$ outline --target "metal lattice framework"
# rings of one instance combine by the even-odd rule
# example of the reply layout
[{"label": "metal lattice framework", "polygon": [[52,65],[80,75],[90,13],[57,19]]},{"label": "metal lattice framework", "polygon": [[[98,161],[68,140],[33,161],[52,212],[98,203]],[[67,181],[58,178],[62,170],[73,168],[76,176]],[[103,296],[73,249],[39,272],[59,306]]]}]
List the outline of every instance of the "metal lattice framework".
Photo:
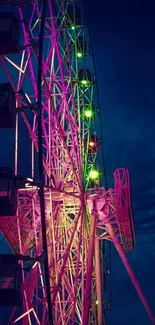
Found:
[{"label": "metal lattice framework", "polygon": [[[104,289],[102,281],[103,273],[101,243],[103,239],[115,241],[119,240],[121,252],[130,252],[134,246],[134,235],[130,202],[128,170],[116,170],[114,175],[115,183],[115,190],[106,190],[99,185],[103,183],[103,172],[93,183],[93,188],[89,175],[96,168],[102,166],[100,143],[101,137],[100,120],[93,55],[83,8],[83,1],[47,0],[44,34],[44,44],[42,68],[42,129],[44,181],[44,190],[47,244],[50,287],[54,325],[105,324],[103,293]],[[22,276],[22,305],[9,307],[3,324],[44,325],[48,324],[48,309],[43,256],[43,249],[39,191],[40,185],[38,178],[38,138],[37,97],[38,93],[37,82],[39,43],[39,37],[42,15],[42,0],[31,1],[2,1],[2,12],[13,12],[18,21],[20,36],[20,43],[19,52],[14,54],[5,54],[0,56],[0,82],[10,82],[16,97],[16,113],[15,141],[14,173],[18,186],[18,195],[17,212],[15,216],[2,216],[0,220],[0,228],[4,237],[3,242],[7,241],[13,252],[20,261]],[[7,278],[1,285],[0,289],[11,288],[11,279]],[[25,164],[22,156],[26,153],[27,160]],[[26,178],[18,177],[23,174]]]},{"label": "metal lattice framework", "polygon": [[[86,272],[88,268],[87,259],[89,242],[90,222],[86,211],[83,193],[89,185],[88,174],[96,162],[97,151],[89,152],[89,139],[92,134],[101,138],[100,134],[96,135],[96,128],[95,124],[99,124],[99,116],[97,112],[98,104],[95,75],[93,63],[92,51],[81,1],[47,1],[44,37],[43,66],[42,74],[43,144],[43,162],[45,177],[45,193],[46,219],[51,291],[54,319],[54,324],[81,324],[84,316],[83,308],[86,282],[93,283],[93,298],[91,312],[87,317],[90,323],[96,323],[96,309],[95,276],[92,257],[91,262],[91,273]],[[23,149],[27,151],[27,165],[31,167],[26,174],[37,182],[38,160],[37,88],[37,70],[40,22],[42,1],[30,1],[29,3],[13,7],[16,16],[19,22],[20,30],[20,43],[23,43],[18,54],[5,55],[0,58],[1,68],[6,74],[2,73],[4,83],[5,77],[11,84],[13,89],[16,93],[17,109],[16,131],[15,156],[15,175],[21,174],[21,160]],[[18,208],[16,217],[5,217],[1,219],[1,230],[12,249],[14,253],[29,256],[39,256],[42,252],[42,241],[40,211],[40,205],[37,185],[26,184],[27,188],[18,189]],[[25,324],[36,314],[41,324],[46,324],[48,320],[45,299],[44,266],[39,260],[33,266],[29,273],[23,272],[23,308],[17,312],[15,307],[10,317],[10,322],[17,318]],[[85,117],[85,111],[90,112],[95,116]],[[23,132],[27,141],[22,143]],[[91,295],[89,287],[87,295]],[[26,262],[22,262],[23,268]]]}]

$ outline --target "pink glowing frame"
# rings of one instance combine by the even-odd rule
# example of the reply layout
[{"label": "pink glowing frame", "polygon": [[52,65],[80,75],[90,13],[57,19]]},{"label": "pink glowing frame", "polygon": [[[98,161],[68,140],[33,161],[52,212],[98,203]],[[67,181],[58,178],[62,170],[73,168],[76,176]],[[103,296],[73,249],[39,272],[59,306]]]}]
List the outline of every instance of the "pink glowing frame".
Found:
[{"label": "pink glowing frame", "polygon": [[[42,76],[43,94],[42,98],[43,112],[43,146],[44,152],[43,161],[45,173],[45,192],[46,214],[51,294],[53,307],[54,325],[80,324],[104,324],[104,314],[102,301],[103,297],[101,289],[101,260],[99,252],[99,240],[113,240],[116,246],[116,242],[113,238],[113,233],[121,238],[121,227],[125,216],[117,213],[116,206],[121,208],[120,202],[115,199],[119,197],[118,191],[121,187],[118,180],[116,184],[116,191],[100,189],[100,195],[97,200],[98,210],[92,197],[93,190],[83,193],[83,187],[82,170],[85,178],[96,159],[96,155],[90,156],[82,144],[85,138],[88,142],[91,126],[91,132],[95,133],[96,128],[93,121],[84,121],[81,111],[83,111],[86,102],[95,101],[95,86],[92,82],[85,88],[81,88],[78,81],[78,71],[81,67],[85,67],[87,58],[83,57],[80,61],[72,55],[70,49],[73,41],[76,47],[76,33],[88,38],[87,27],[78,26],[76,32],[70,29],[64,19],[67,9],[67,1],[59,0],[55,1],[55,12],[51,0],[48,3],[45,33],[45,47]],[[36,44],[38,37],[40,9],[41,1],[30,1],[26,10],[26,15],[29,19],[28,25],[25,25],[25,5],[17,8],[21,26],[22,39],[24,44],[23,48],[18,55],[0,57],[0,61],[7,78],[16,92],[17,108],[27,107],[31,104],[33,118],[31,123],[25,109],[17,115],[15,138],[15,174],[19,174],[22,152],[18,142],[22,139],[19,114],[21,115],[26,126],[31,144],[31,150],[23,143],[24,150],[27,150],[27,157],[31,162],[31,178],[36,179],[36,171],[38,146],[37,135],[37,121],[35,107],[37,95],[37,48]],[[25,255],[39,256],[42,251],[42,241],[40,215],[40,208],[37,185],[28,184],[26,188],[18,189],[18,208],[16,217],[3,217],[0,221],[0,228],[6,240],[14,253]],[[37,324],[44,325],[48,324],[48,316],[46,304],[46,290],[44,282],[44,267],[38,260],[32,267],[29,273],[22,272],[23,284],[23,304],[22,308],[13,307],[8,318],[8,324]],[[22,87],[25,92],[27,101],[18,92]],[[90,64],[91,55],[89,55],[89,64],[93,69],[93,60]],[[107,221],[111,228],[107,231]],[[129,190],[129,182],[125,188]],[[102,205],[104,211],[99,210]],[[86,205],[89,211],[90,215],[86,210]],[[7,286],[7,281],[2,287]],[[76,4],[72,0],[73,7]],[[120,174],[116,173],[117,179]],[[92,210],[90,207],[93,201]],[[82,25],[84,20],[82,15]],[[12,68],[14,73],[12,78]],[[24,266],[24,262],[20,263]]]},{"label": "pink glowing frame", "polygon": [[135,243],[135,238],[133,220],[131,202],[130,185],[130,181],[129,174],[128,170],[124,168],[120,169],[116,169],[114,173],[115,193],[116,208],[118,215],[118,222],[119,230],[124,251],[127,253],[131,252],[133,250]]}]

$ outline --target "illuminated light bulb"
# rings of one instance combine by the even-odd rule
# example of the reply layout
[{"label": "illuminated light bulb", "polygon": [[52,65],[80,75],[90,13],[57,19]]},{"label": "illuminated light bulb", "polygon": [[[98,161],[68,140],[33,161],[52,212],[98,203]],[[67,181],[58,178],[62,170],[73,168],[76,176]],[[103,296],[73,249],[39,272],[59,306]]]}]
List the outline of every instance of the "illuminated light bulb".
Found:
[{"label": "illuminated light bulb", "polygon": [[92,169],[89,173],[89,178],[92,180],[97,180],[99,177],[99,171],[95,169]]},{"label": "illuminated light bulb", "polygon": [[99,303],[98,299],[97,301],[96,299],[96,305],[100,304]]},{"label": "illuminated light bulb", "polygon": [[76,28],[76,25],[72,25],[71,28],[73,30],[77,29]]},{"label": "illuminated light bulb", "polygon": [[94,151],[94,153],[97,151],[98,147],[98,140],[95,135],[90,135],[89,142],[88,143],[88,147],[93,154]]},{"label": "illuminated light bulb", "polygon": [[90,109],[86,109],[85,111],[84,109],[84,114],[85,118],[92,118],[93,116],[93,111]]},{"label": "illuminated light bulb", "polygon": [[89,147],[95,147],[96,143],[92,141],[89,142]]},{"label": "illuminated light bulb", "polygon": [[92,77],[91,78],[91,74],[89,70],[87,69],[80,69],[78,76],[79,77],[79,81],[81,85],[82,86],[86,87],[90,85]]},{"label": "illuminated light bulb", "polygon": [[89,82],[87,82],[89,81],[84,79],[80,81],[83,86],[87,86]]},{"label": "illuminated light bulb", "polygon": [[76,54],[78,58],[79,58],[83,57],[83,53],[81,52],[77,52],[77,54]]}]

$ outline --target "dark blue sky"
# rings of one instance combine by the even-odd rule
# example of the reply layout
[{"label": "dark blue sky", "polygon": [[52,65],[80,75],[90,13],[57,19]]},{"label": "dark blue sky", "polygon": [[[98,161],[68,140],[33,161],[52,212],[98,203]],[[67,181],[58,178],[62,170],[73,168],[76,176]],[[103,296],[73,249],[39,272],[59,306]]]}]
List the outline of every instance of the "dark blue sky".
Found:
[{"label": "dark blue sky", "polygon": [[[136,249],[129,255],[129,259],[143,289],[155,314],[155,276],[155,189],[154,185],[155,181],[155,147],[154,143],[155,133],[155,99],[154,99],[155,87],[155,5],[154,1],[130,1],[117,1],[113,0],[105,1],[98,0],[92,1],[85,0],[88,19],[94,50],[98,81],[103,124],[103,126],[106,166],[109,182],[109,186],[112,186],[112,174],[116,167],[125,167],[129,168],[131,178],[133,202],[135,222],[136,242]],[[115,250],[113,248],[112,253],[111,286],[112,296],[112,311],[108,314],[107,321],[107,325],[149,325],[150,322],[129,279]]]}]

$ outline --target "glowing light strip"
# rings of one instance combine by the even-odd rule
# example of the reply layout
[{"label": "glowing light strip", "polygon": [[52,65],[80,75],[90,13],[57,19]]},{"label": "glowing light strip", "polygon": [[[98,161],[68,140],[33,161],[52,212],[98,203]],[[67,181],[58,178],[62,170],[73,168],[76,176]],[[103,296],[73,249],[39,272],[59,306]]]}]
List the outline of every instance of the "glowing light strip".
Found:
[{"label": "glowing light strip", "polygon": [[24,313],[19,317],[11,324],[13,324],[17,323],[20,319],[24,318],[25,316],[30,314],[32,311],[36,319],[38,324],[41,325],[41,324],[38,318],[34,309],[35,308],[31,308],[31,309]]},{"label": "glowing light strip", "polygon": [[8,57],[5,56],[5,59],[16,68],[18,69],[16,70],[18,70],[22,73],[24,74],[25,72],[25,68],[24,70],[22,69],[8,58]]},{"label": "glowing light strip", "polygon": [[31,101],[28,95],[25,93],[25,95],[31,105]]}]

